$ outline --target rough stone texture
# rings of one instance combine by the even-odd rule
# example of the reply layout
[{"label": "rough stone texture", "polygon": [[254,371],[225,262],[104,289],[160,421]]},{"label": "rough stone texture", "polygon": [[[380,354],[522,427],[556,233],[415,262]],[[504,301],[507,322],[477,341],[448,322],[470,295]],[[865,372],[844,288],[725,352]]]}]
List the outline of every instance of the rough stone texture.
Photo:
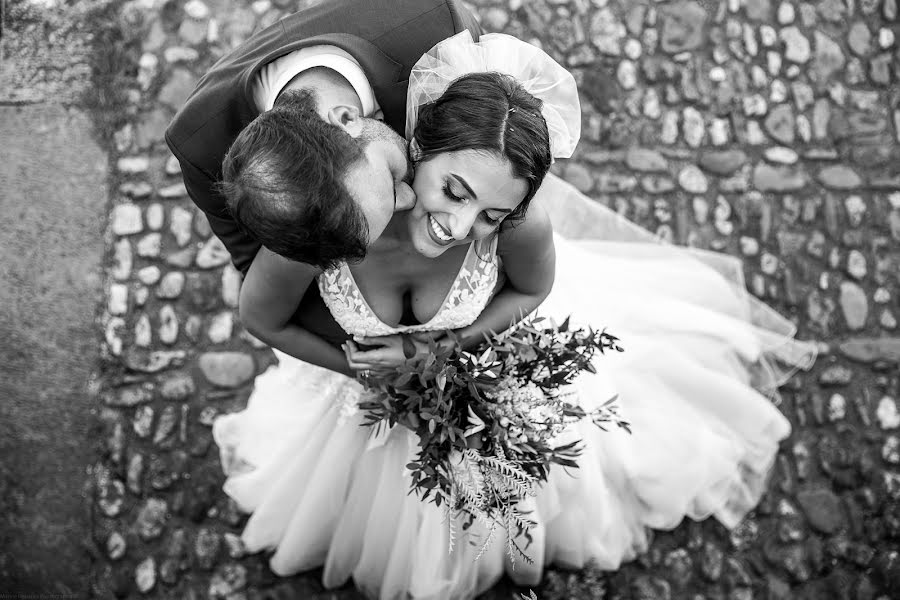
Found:
[{"label": "rough stone texture", "polygon": [[3,5],[3,34],[0,38],[3,52],[0,62],[0,104],[26,104],[45,101],[66,104],[77,102],[90,87],[91,13],[99,7],[107,4],[109,0],[82,0],[63,10],[55,10],[57,1],[33,2],[21,0],[11,0]]},{"label": "rough stone texture", "polygon": [[[824,354],[812,372],[797,374],[781,391],[781,408],[795,429],[779,456],[766,496],[754,514],[731,532],[711,519],[655,534],[650,550],[614,572],[550,570],[535,592],[542,600],[561,598],[845,598],[878,600],[900,596],[900,417],[898,413],[897,268],[900,263],[900,187],[896,77],[896,1],[690,0],[639,2],[620,0],[475,0],[486,27],[538,42],[573,71],[585,102],[583,136],[574,158],[557,166],[581,191],[671,241],[741,256],[749,291],[797,322],[800,338],[819,340]],[[97,597],[359,598],[349,585],[332,593],[322,590],[319,571],[286,579],[272,575],[263,555],[247,555],[236,541],[244,520],[220,489],[223,476],[208,428],[216,414],[241,408],[252,377],[272,361],[264,347],[241,329],[236,313],[240,279],[206,223],[186,197],[178,167],[154,130],[215,60],[254,31],[276,21],[297,5],[289,0],[198,2],[141,0],[121,6],[122,34],[135,43],[122,53],[131,91],[121,122],[106,136],[118,197],[110,213],[110,285],[103,303],[102,352],[109,359],[101,387],[103,445],[93,476],[95,566],[92,586]],[[149,542],[134,533],[135,522],[161,514],[147,507],[167,507],[166,518],[153,520]],[[507,598],[521,590],[505,580],[484,597]]]},{"label": "rough stone texture", "polygon": [[245,353],[229,352],[205,353],[199,357],[198,363],[207,380],[217,386],[229,388],[236,387],[246,382],[254,375],[255,367],[251,356]]},{"label": "rough stone texture", "polygon": [[89,380],[99,358],[95,312],[100,295],[106,209],[106,153],[92,140],[90,120],[84,113],[50,104],[0,108],[0,209],[7,216],[0,234],[0,282],[0,339],[0,456],[0,589],[6,593],[55,592],[86,596],[89,582],[84,577],[91,561],[77,541],[90,538],[90,528],[80,492],[85,484],[85,470],[94,458],[88,433],[98,401],[87,393]]}]

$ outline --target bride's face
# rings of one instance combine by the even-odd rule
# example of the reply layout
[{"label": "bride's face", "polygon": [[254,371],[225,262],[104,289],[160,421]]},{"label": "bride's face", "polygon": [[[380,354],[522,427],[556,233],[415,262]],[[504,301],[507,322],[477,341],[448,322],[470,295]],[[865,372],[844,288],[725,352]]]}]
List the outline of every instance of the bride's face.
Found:
[{"label": "bride's face", "polygon": [[408,214],[408,227],[411,240],[418,253],[435,258],[452,246],[467,244],[487,237],[496,231],[506,216],[518,207],[527,194],[528,188],[526,180],[513,177],[510,161],[498,154],[467,150],[441,153],[419,163],[416,167],[413,188],[417,198],[416,204]]}]

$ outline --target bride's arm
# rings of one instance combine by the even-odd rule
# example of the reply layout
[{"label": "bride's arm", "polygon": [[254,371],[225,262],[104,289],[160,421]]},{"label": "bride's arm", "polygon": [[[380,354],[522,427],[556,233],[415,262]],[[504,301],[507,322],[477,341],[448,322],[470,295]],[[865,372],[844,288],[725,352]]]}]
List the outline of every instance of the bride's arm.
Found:
[{"label": "bride's arm", "polygon": [[549,294],[553,284],[555,272],[555,255],[552,226],[546,210],[537,203],[532,203],[523,220],[511,226],[501,227],[498,244],[498,252],[503,262],[503,269],[507,277],[504,285],[473,323],[456,331],[464,348],[472,348],[482,341],[485,333],[498,332],[508,329],[512,322],[520,320],[535,310]]},{"label": "bride's arm", "polygon": [[271,346],[299,359],[348,375],[353,376],[343,352],[329,344],[324,340],[290,321],[304,294],[319,272],[316,267],[286,259],[262,247],[257,254],[244,280],[240,293],[239,312],[242,323],[249,333]]}]

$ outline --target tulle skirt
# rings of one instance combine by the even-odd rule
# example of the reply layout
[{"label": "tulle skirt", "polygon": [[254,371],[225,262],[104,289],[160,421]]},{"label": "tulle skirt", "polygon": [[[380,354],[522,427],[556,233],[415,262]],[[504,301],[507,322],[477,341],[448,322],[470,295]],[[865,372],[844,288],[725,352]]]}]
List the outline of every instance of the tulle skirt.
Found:
[{"label": "tulle skirt", "polygon": [[463,533],[460,521],[452,549],[443,510],[408,493],[411,483],[405,466],[418,452],[416,435],[400,427],[377,434],[364,426],[355,406],[363,391],[355,381],[278,353],[279,363],[258,377],[245,411],[217,418],[213,430],[227,476],[225,490],[250,517],[242,536],[249,551],[271,551],[270,567],[283,576],[322,566],[325,587],[337,587],[351,580],[369,597],[381,599],[469,599],[490,587],[505,573],[522,585],[536,585],[548,564],[578,568],[590,561],[611,570],[648,548],[647,528],[671,529],[687,517],[698,520],[712,516],[732,528],[759,502],[780,441],[790,434],[790,426],[773,401],[778,386],[797,368],[809,368],[816,357],[815,344],[794,341],[792,324],[745,292],[738,259],[672,247],[586,198],[560,180],[550,176],[535,199],[548,207],[556,229],[557,275],[553,291],[537,314],[602,328],[619,337],[625,351],[596,358],[597,375],[585,374],[575,381],[573,399],[590,410],[617,394],[620,413],[631,425],[631,433],[617,429],[604,432],[589,422],[573,425],[565,435],[585,442],[578,469],[555,468],[525,508],[537,522],[527,552],[534,562],[509,561],[502,535],[475,561],[487,532],[477,523]]}]

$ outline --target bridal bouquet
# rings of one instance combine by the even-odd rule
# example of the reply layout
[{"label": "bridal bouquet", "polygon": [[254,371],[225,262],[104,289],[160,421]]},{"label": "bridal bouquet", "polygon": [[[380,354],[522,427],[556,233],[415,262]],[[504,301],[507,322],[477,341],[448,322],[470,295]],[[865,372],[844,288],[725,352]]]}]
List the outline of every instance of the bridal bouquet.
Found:
[{"label": "bridal bouquet", "polygon": [[[477,520],[485,525],[488,532],[478,556],[482,555],[501,525],[506,529],[508,553],[513,561],[517,555],[527,562],[533,562],[524,551],[531,540],[529,531],[535,524],[519,506],[519,502],[535,494],[537,483],[546,480],[552,464],[576,468],[581,449],[580,440],[562,442],[557,439],[568,425],[587,418],[603,430],[608,423],[628,430],[628,424],[617,416],[614,397],[590,413],[567,401],[567,387],[582,371],[595,372],[591,362],[594,355],[610,350],[621,351],[617,338],[602,331],[570,328],[568,318],[562,325],[548,324],[541,318],[532,318],[505,332],[491,336],[474,352],[463,351],[455,337],[448,347],[431,342],[429,354],[411,359],[390,376],[364,379],[364,384],[375,393],[358,405],[364,414],[364,425],[375,427],[401,425],[419,434],[421,448],[415,460],[407,465],[412,477],[412,492],[445,508],[451,533],[451,550],[455,537],[455,517],[462,513],[464,530]],[[516,538],[526,539],[525,549],[519,545]]]}]

